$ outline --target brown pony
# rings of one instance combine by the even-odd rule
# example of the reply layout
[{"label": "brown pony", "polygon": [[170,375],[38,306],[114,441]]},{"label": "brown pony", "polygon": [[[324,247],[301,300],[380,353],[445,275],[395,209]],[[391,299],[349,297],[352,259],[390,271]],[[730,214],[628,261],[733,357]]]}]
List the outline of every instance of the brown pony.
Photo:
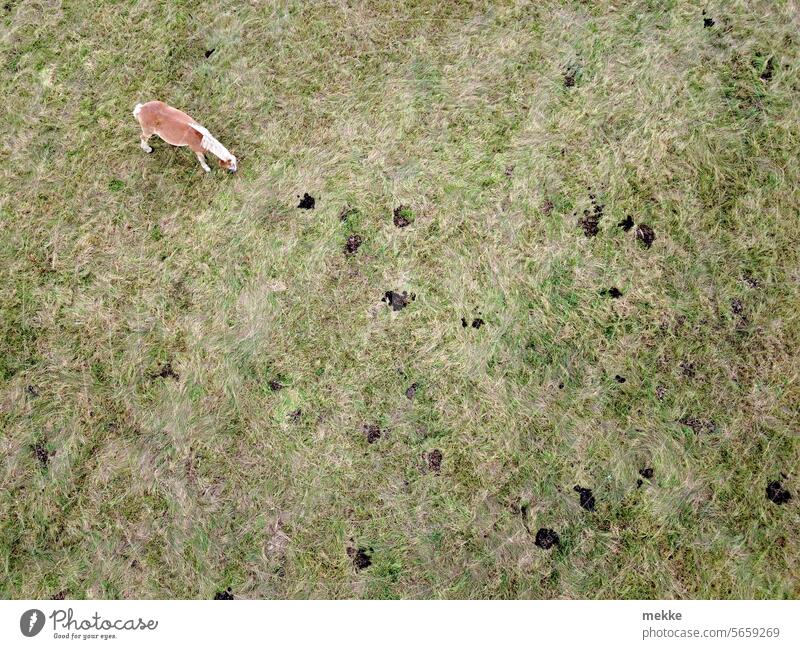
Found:
[{"label": "brown pony", "polygon": [[188,146],[196,155],[202,167],[207,172],[211,171],[203,156],[208,151],[220,159],[219,164],[230,172],[237,172],[237,159],[202,126],[187,114],[160,101],[153,101],[143,104],[136,104],[133,114],[142,128],[140,147],[149,154],[153,150],[148,144],[149,139],[154,134],[173,146]]}]

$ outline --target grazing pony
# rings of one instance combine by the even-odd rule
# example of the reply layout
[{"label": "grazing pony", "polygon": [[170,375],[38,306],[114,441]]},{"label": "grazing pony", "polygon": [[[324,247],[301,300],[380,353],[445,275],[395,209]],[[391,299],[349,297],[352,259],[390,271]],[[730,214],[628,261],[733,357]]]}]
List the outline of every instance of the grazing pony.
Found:
[{"label": "grazing pony", "polygon": [[153,150],[148,144],[149,138],[155,134],[168,143],[175,146],[188,146],[196,155],[202,167],[207,172],[211,171],[204,158],[204,153],[209,152],[219,158],[219,164],[230,172],[237,172],[237,159],[202,126],[187,114],[160,101],[153,101],[143,104],[137,104],[132,112],[142,128],[140,147],[149,154]]}]

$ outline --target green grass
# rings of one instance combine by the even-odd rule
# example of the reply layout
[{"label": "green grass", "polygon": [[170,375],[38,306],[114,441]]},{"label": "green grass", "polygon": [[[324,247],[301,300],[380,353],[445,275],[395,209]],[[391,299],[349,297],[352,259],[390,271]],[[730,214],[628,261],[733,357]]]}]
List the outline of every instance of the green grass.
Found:
[{"label": "green grass", "polygon": [[[229,586],[236,598],[789,598],[800,596],[798,481],[800,244],[800,42],[791,1],[467,2],[373,0],[369,2],[66,2],[42,12],[38,4],[12,0],[1,10],[0,207],[0,598],[209,598]],[[151,156],[140,151],[132,106],[157,97],[191,113],[239,157],[239,174],[203,173],[193,155],[154,139]],[[657,234],[649,250],[616,224],[628,215]],[[777,479],[796,496],[781,507],[766,499],[765,488]],[[561,544],[546,552],[533,543],[539,527],[556,529]],[[586,237],[577,221],[603,205],[597,237]],[[417,296],[396,313],[380,299],[390,290]],[[580,509],[575,484],[593,489],[596,512]],[[357,571],[348,548],[371,549],[371,566]],[[344,255],[346,239],[356,233],[364,240],[356,254]],[[295,208],[304,191],[317,198],[315,211]],[[411,225],[394,227],[393,211],[406,207]],[[440,473],[426,468],[434,448],[443,453]],[[368,445],[364,425],[379,425],[381,438]],[[639,469],[655,469],[638,489]],[[704,29],[703,8],[716,24]]]}]

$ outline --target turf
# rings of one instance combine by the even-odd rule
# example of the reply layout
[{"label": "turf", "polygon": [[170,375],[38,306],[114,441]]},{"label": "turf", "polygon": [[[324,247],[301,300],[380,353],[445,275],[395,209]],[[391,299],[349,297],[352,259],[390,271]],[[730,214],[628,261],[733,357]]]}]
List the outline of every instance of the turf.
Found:
[{"label": "turf", "polygon": [[[327,2],[9,2],[2,6],[0,137],[0,598],[792,598],[800,596],[798,309],[800,302],[800,18],[789,1],[445,2],[432,0]],[[140,150],[132,106],[158,97],[194,116],[239,158],[239,174],[203,173],[191,152],[154,140],[151,156]],[[767,499],[767,486],[776,480],[793,498]],[[315,209],[297,208],[308,192]]]}]

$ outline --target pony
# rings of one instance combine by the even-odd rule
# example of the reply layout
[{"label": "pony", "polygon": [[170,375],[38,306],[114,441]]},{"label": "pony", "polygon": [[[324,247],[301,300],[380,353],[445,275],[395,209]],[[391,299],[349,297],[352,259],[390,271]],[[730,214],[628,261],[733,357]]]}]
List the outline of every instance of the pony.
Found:
[{"label": "pony", "polygon": [[133,115],[141,126],[140,147],[149,154],[154,150],[148,144],[148,140],[155,134],[168,143],[177,147],[187,146],[195,153],[200,164],[207,173],[210,169],[203,154],[209,152],[219,158],[220,166],[232,173],[237,172],[237,159],[206,129],[185,113],[160,101],[151,101],[144,104],[137,103],[133,111]]}]

